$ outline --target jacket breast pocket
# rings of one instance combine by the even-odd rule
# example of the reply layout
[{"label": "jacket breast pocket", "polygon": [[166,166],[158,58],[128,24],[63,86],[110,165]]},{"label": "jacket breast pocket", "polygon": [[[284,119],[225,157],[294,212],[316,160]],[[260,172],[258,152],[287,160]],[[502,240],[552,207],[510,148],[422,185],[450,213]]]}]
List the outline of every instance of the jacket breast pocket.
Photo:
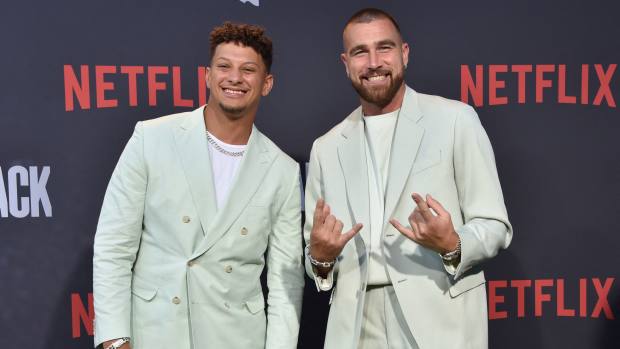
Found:
[{"label": "jacket breast pocket", "polygon": [[411,175],[415,175],[419,173],[434,167],[441,163],[442,153],[440,149],[434,149],[432,150],[426,151],[417,155],[417,157],[412,166]]},{"label": "jacket breast pocket", "polygon": [[242,221],[246,224],[248,229],[252,228],[252,230],[266,233],[270,230],[271,226],[271,222],[269,212],[269,206],[261,206],[250,204],[245,210]]},{"label": "jacket breast pocket", "polygon": [[486,282],[483,271],[478,273],[467,275],[463,277],[458,280],[449,288],[449,292],[452,298],[456,297],[468,291],[477,287],[485,284]]}]

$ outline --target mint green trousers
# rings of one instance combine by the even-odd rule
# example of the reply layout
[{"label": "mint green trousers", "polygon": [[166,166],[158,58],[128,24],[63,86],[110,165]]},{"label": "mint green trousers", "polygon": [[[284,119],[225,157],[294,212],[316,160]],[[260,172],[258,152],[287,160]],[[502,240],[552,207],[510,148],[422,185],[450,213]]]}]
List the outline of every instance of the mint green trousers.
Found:
[{"label": "mint green trousers", "polygon": [[358,349],[419,349],[407,325],[398,302],[394,289],[390,284],[384,286],[368,286],[366,292],[362,324],[360,339]]}]

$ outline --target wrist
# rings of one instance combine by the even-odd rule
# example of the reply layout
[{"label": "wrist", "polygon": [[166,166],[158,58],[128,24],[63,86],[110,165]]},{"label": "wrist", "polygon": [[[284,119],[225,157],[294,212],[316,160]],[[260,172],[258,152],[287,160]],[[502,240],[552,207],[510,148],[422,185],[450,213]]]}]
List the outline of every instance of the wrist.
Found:
[{"label": "wrist", "polygon": [[321,271],[327,270],[327,273],[332,268],[336,261],[336,258],[331,259],[320,257],[315,258],[315,257],[312,253],[310,248],[311,244],[308,244],[305,248],[305,253],[309,260],[312,265]]},{"label": "wrist", "polygon": [[453,235],[452,241],[451,241],[449,246],[453,246],[451,249],[442,251],[440,255],[443,260],[447,262],[453,262],[459,259],[460,259],[461,253],[461,240],[459,235],[455,232],[453,232],[452,237]]},{"label": "wrist", "polygon": [[330,272],[333,268],[333,266],[331,267],[321,267],[313,265],[312,268],[315,275],[320,277],[324,279],[327,279]]},{"label": "wrist", "polygon": [[447,240],[441,251],[438,253],[442,254],[445,254],[456,250],[460,244],[460,238],[458,234],[453,230],[452,232],[446,240]]}]

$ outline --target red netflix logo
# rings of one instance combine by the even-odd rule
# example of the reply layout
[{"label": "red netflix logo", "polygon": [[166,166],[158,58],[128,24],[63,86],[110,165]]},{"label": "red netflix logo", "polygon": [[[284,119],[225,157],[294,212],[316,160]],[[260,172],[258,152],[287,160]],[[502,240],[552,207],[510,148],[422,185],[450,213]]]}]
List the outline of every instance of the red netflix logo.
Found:
[{"label": "red netflix logo", "polygon": [[95,314],[94,313],[93,294],[89,292],[87,296],[86,305],[79,293],[71,293],[71,314],[72,338],[78,338],[82,336],[82,328],[84,328],[86,335],[93,336],[93,327]]},{"label": "red netflix logo", "polygon": [[[115,81],[125,83],[128,91],[126,98],[128,106],[136,106],[145,102],[138,99],[138,91],[145,89],[148,95],[148,106],[157,106],[161,98],[172,98],[173,106],[178,107],[192,107],[206,104],[207,95],[205,77],[206,67],[197,67],[196,71],[197,81],[197,88],[191,98],[184,97],[181,90],[182,74],[180,66],[117,66],[97,65],[93,67],[86,65],[75,67],[68,65],[63,66],[64,77],[65,111],[73,111],[76,107],[75,101],[79,109],[90,109],[93,104],[97,108],[113,108],[119,106],[118,94],[114,94],[118,88]],[[170,80],[169,75],[172,75],[171,86],[164,80]]]},{"label": "red netflix logo", "polygon": [[[529,65],[476,65],[473,72],[468,65],[461,65],[461,101],[469,104],[469,96],[472,96],[473,104],[477,107],[483,106],[485,101],[484,93],[487,92],[487,103],[491,106],[508,104],[510,102],[505,90],[511,88],[505,84],[512,80],[516,79],[517,102],[524,105],[527,101],[526,91],[534,89],[535,93],[535,103],[544,103],[544,90],[556,90],[556,103],[567,104],[573,104],[592,105],[599,106],[604,102],[610,107],[615,108],[616,104],[611,88],[611,82],[618,64],[610,64],[606,66],[599,64],[582,64],[580,69],[562,64],[558,65],[546,64]],[[580,82],[578,91],[567,92],[567,79]],[[597,81],[597,86],[590,86],[590,75],[596,75]],[[594,91],[596,87],[594,98],[590,101],[590,93]],[[508,91],[514,92],[514,88]],[[487,86],[485,91],[485,81]]]},{"label": "red netflix logo", "polygon": [[[544,314],[543,307],[545,303],[555,303],[555,316],[563,317],[599,318],[601,315],[610,320],[616,319],[608,300],[609,294],[615,278],[607,278],[603,281],[598,278],[587,279],[582,277],[578,282],[572,282],[561,279],[511,280],[494,280],[488,282],[489,304],[489,319],[493,320],[511,317],[523,318],[532,315],[532,308],[534,317],[541,317],[548,314]],[[578,295],[578,300],[570,304],[567,300],[567,290]],[[515,304],[516,299],[516,315],[514,309],[510,310],[509,304]],[[595,300],[594,306],[590,309],[588,305]],[[533,307],[530,302],[526,300],[533,300]]]}]

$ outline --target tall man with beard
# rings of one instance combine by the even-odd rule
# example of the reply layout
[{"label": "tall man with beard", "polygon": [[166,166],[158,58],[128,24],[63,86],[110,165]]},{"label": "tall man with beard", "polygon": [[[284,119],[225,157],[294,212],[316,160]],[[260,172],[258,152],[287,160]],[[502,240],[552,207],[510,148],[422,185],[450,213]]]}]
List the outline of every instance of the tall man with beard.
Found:
[{"label": "tall man with beard", "polygon": [[343,31],[344,51],[341,56],[347,74],[360,97],[361,106],[313,144],[306,188],[306,269],[320,291],[333,290],[325,343],[325,348],[466,348],[479,349],[488,347],[485,278],[479,264],[508,246],[512,237],[512,229],[508,220],[490,142],[474,110],[466,104],[416,92],[404,83],[403,78],[409,56],[409,47],[402,39],[399,27],[390,15],[379,9],[364,9],[353,15]]},{"label": "tall man with beard", "polygon": [[[274,81],[270,71],[272,60],[272,44],[262,28],[250,25],[225,23],[211,32],[211,62],[206,78],[210,93],[208,104],[195,110],[138,123],[115,169],[106,193],[95,239],[93,265],[95,321],[95,345],[103,343],[103,348],[235,349],[296,348],[303,284],[300,208],[299,165],[253,126],[261,97],[269,94]],[[266,313],[260,277],[267,263],[268,304]]]}]

